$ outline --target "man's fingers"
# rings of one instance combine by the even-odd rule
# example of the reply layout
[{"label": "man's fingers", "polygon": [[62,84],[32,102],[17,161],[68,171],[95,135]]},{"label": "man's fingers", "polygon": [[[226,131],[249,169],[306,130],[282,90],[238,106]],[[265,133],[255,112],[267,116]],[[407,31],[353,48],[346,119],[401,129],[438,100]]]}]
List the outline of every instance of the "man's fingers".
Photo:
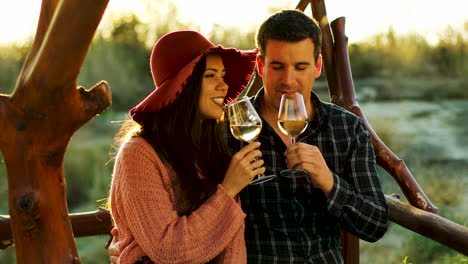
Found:
[{"label": "man's fingers", "polygon": [[310,153],[316,152],[320,152],[320,150],[317,146],[313,145],[305,144],[307,143],[298,142],[287,147],[286,151],[284,153],[285,155],[289,155],[290,153],[299,152],[312,152]]}]

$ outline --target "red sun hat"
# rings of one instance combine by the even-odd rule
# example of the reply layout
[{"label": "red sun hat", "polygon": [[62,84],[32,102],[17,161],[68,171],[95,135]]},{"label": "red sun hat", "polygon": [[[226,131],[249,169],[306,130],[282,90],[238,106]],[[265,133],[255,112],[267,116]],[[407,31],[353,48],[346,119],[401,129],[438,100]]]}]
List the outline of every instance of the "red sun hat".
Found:
[{"label": "red sun hat", "polygon": [[175,31],[162,36],[155,45],[151,53],[150,62],[151,71],[156,89],[152,92],[141,102],[130,110],[130,114],[135,121],[138,121],[138,114],[146,112],[156,112],[166,107],[175,100],[185,87],[185,82],[191,75],[197,62],[204,56],[208,54],[219,54],[222,58],[226,73],[224,80],[228,86],[228,90],[225,102],[235,99],[243,90],[248,83],[252,75],[255,68],[255,59],[257,54],[257,50],[238,50],[234,48],[225,48],[221,46],[216,46],[199,33],[194,31]]}]

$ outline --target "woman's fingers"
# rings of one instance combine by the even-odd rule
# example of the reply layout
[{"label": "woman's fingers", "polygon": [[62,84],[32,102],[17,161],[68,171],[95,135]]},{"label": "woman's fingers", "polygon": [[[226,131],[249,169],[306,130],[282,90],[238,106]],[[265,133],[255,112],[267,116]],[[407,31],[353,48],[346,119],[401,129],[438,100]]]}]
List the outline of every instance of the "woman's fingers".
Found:
[{"label": "woman's fingers", "polygon": [[258,160],[258,158],[262,156],[262,152],[257,149],[260,145],[261,144],[257,142],[253,142],[243,148],[233,156],[233,160],[242,168],[247,172],[251,172],[255,169],[260,167],[264,163],[262,160]]},{"label": "woman's fingers", "polygon": [[257,160],[251,163],[253,169],[259,168],[262,167],[263,163],[264,165],[264,160],[260,159],[258,160]]},{"label": "woman's fingers", "polygon": [[253,142],[243,148],[238,152],[235,154],[241,157],[239,158],[242,158],[252,151],[253,150],[260,147],[261,144],[258,142]]},{"label": "woman's fingers", "polygon": [[251,151],[245,155],[244,160],[246,162],[251,163],[255,161],[256,159],[261,157],[262,155],[261,151],[257,150],[253,150]]},{"label": "woman's fingers", "polygon": [[252,171],[253,175],[253,177],[252,178],[257,175],[265,173],[266,169],[265,167],[259,167],[257,168]]},{"label": "woman's fingers", "polygon": [[261,165],[265,164],[263,160],[258,160],[256,159],[262,155],[261,151],[256,149],[260,147],[260,143],[254,142],[244,147],[240,151],[233,155],[232,159],[227,172],[223,181],[222,185],[226,190],[231,197],[233,197],[239,193],[256,175],[263,173],[266,169]]}]

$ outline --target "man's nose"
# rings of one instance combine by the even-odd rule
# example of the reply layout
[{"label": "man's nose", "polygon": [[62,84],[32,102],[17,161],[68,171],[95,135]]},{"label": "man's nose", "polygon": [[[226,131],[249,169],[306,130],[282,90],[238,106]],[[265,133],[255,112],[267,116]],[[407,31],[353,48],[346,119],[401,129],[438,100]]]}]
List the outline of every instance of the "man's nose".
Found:
[{"label": "man's nose", "polygon": [[283,73],[282,80],[284,85],[288,86],[289,87],[294,87],[294,85],[296,81],[295,71],[292,69],[286,69]]}]

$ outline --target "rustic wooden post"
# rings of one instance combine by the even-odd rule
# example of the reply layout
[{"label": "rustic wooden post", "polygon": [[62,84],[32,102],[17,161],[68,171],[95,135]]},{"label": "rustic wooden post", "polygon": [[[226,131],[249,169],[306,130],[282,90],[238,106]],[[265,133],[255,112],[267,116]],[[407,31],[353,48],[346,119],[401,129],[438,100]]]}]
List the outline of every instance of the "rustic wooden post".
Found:
[{"label": "rustic wooden post", "polygon": [[[323,65],[324,71],[326,75],[331,102],[333,100],[335,95],[340,93],[340,85],[336,67],[335,58],[334,42],[333,35],[331,31],[326,11],[324,0],[300,0],[300,3],[295,7],[303,12],[310,2],[311,6],[312,14],[319,24],[322,32],[322,46],[321,51],[324,63]],[[343,230],[342,231],[341,237],[342,245],[342,254],[346,264],[359,264],[359,238]]]},{"label": "rustic wooden post", "polygon": [[[372,140],[376,153],[377,163],[388,171],[393,176],[408,199],[410,203],[419,208],[432,212],[436,212],[437,208],[433,205],[417,183],[402,159],[397,158],[381,140],[371,127],[361,110],[357,102],[352,76],[347,49],[347,38],[344,32],[345,18],[340,18],[332,22],[330,27],[324,0],[301,0],[296,8],[300,10],[304,11],[310,1],[311,4],[312,14],[319,24],[322,31],[322,54],[324,62],[324,68],[327,79],[331,102],[340,106],[354,113],[362,118],[371,135]],[[343,232],[342,237],[343,251],[343,255],[347,264],[354,263],[359,263],[359,239],[347,232]]]},{"label": "rustic wooden post", "polygon": [[110,106],[111,98],[109,86],[104,80],[89,90],[77,86],[76,80],[97,27],[107,6],[108,0],[43,0],[36,36],[17,82],[16,87],[11,95],[0,95],[0,147],[7,167],[11,229],[16,247],[17,263],[80,263],[74,239],[66,202],[66,186],[63,171],[63,157],[69,140],[75,131],[89,120]]},{"label": "rustic wooden post", "polygon": [[336,60],[336,56],[334,48],[335,44],[335,40],[331,30],[324,0],[310,0],[311,4],[312,14],[319,24],[322,32],[322,45],[323,67],[325,71],[331,101],[333,101],[333,97],[338,94],[340,94],[340,81],[339,74],[337,74],[337,70],[335,60]]},{"label": "rustic wooden post", "polygon": [[301,0],[297,6],[298,9],[304,11],[310,1],[312,8],[312,15],[319,23],[322,33],[322,52],[324,63],[324,69],[326,74],[331,102],[340,106],[354,113],[362,118],[371,134],[372,141],[375,149],[378,164],[388,171],[394,178],[397,182],[410,203],[417,207],[430,212],[437,212],[437,207],[433,205],[429,199],[418,185],[405,163],[394,154],[390,150],[380,139],[369,124],[365,116],[360,109],[356,97],[347,48],[348,41],[345,32],[345,18],[341,17],[331,22],[331,27],[328,19],[324,0]]},{"label": "rustic wooden post", "polygon": [[429,212],[436,213],[438,208],[432,203],[418,184],[403,160],[397,157],[384,143],[374,131],[364,114],[361,110],[356,97],[352,76],[348,52],[348,40],[345,34],[345,17],[340,17],[332,22],[331,26],[335,40],[335,70],[340,73],[338,77],[340,85],[340,91],[332,95],[332,102],[340,106],[361,117],[370,133],[376,155],[377,163],[394,177],[395,180],[399,185],[405,196],[412,205],[418,208],[425,210]]}]

